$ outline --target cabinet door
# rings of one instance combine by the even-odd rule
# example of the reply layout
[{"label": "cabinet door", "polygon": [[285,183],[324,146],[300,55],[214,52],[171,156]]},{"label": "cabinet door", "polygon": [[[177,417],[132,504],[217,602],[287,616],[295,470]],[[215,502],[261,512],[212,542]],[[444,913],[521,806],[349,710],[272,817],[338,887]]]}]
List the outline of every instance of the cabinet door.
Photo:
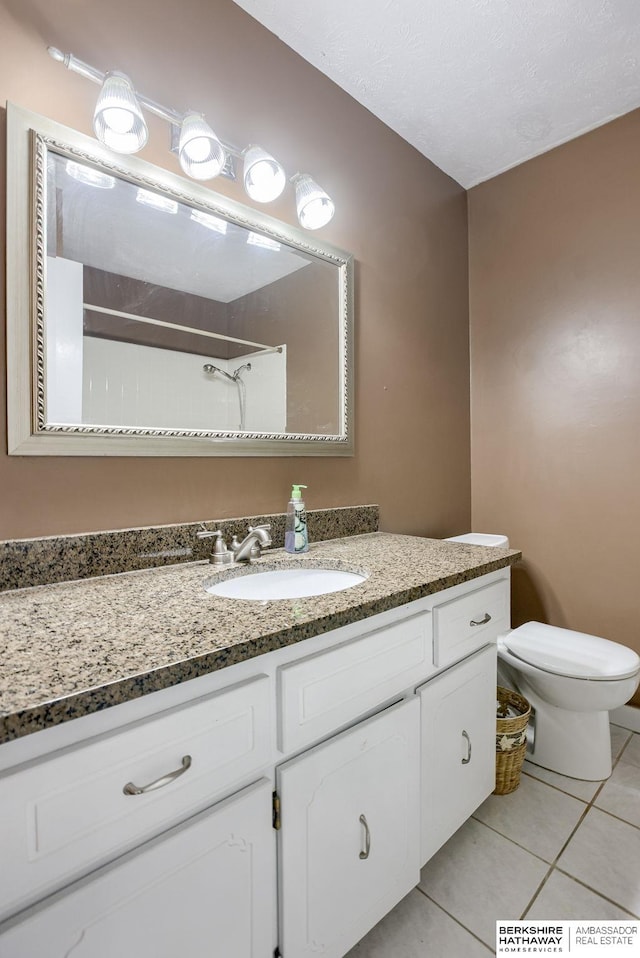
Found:
[{"label": "cabinet door", "polygon": [[495,788],[496,647],[489,646],[428,682],[417,691],[421,701],[422,751],[422,828],[421,859],[424,864]]},{"label": "cabinet door", "polygon": [[415,698],[391,707],[276,769],[281,805],[281,829],[279,833],[280,872],[280,947],[284,957],[298,958],[319,953],[325,958],[340,958],[419,881],[419,701]]},{"label": "cabinet door", "polygon": [[[270,758],[269,727],[270,679],[261,674],[203,697],[65,750],[15,771],[3,779],[0,839],[4,867],[0,868],[0,917],[11,915],[76,879],[170,828],[260,775]],[[124,792],[126,783],[147,784],[176,770],[183,771],[168,786],[133,795]],[[192,763],[186,771],[183,763],[186,755]]]},{"label": "cabinet door", "polygon": [[0,958],[68,958],[124,958],[129,955],[138,958],[220,958],[271,958],[275,945],[275,843],[271,820],[271,783],[263,779],[72,886],[0,927]]}]

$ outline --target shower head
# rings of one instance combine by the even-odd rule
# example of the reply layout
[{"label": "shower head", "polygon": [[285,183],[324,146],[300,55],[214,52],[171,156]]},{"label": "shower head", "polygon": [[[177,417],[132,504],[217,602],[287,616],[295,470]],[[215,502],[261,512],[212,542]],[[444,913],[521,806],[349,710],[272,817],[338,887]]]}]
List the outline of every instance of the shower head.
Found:
[{"label": "shower head", "polygon": [[214,365],[210,364],[206,364],[202,367],[204,372],[212,374],[219,373],[231,381],[235,381],[235,375],[231,375],[224,370]]}]

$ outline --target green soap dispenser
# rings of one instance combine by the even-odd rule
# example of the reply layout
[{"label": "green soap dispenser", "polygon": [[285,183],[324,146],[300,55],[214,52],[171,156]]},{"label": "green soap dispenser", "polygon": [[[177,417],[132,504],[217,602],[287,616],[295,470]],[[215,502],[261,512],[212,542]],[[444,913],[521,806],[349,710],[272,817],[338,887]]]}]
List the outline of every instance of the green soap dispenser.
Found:
[{"label": "green soap dispenser", "polygon": [[285,550],[290,553],[303,553],[308,551],[308,536],[305,503],[302,499],[300,490],[307,487],[306,485],[294,484],[292,488],[291,497],[287,509],[285,532]]}]

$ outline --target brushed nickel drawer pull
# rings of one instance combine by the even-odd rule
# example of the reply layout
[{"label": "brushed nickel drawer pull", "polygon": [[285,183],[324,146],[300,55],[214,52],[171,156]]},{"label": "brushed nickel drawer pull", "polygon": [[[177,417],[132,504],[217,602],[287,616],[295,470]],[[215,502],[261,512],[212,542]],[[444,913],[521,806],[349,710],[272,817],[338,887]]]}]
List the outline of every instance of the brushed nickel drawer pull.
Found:
[{"label": "brushed nickel drawer pull", "polygon": [[125,795],[138,795],[150,792],[165,786],[174,781],[186,772],[191,765],[192,760],[190,755],[185,755],[182,759],[181,766],[177,769],[160,778],[155,781],[143,786],[137,786],[131,782],[127,783],[122,790]]},{"label": "brushed nickel drawer pull", "polygon": [[470,626],[480,626],[486,624],[491,621],[491,616],[489,613],[485,613],[484,617],[480,621],[472,620],[470,622]]},{"label": "brushed nickel drawer pull", "polygon": [[365,832],[365,850],[359,852],[359,857],[361,860],[365,860],[369,857],[371,842],[371,837],[369,827],[365,815],[361,814],[358,821],[363,825]]},{"label": "brushed nickel drawer pull", "polygon": [[467,748],[467,757],[462,759],[461,762],[462,764],[466,764],[470,763],[472,750],[471,741],[469,736],[466,730],[462,730],[462,737],[466,740]]}]

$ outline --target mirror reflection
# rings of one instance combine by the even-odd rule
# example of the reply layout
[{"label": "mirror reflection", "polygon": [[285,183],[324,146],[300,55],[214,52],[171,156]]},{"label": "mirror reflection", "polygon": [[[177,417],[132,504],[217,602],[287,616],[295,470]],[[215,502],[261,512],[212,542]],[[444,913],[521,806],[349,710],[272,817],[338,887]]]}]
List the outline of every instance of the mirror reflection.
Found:
[{"label": "mirror reflection", "polygon": [[72,425],[143,430],[196,431],[207,435],[236,433],[338,436],[341,432],[344,389],[340,266],[328,260],[205,209],[91,163],[49,148],[46,155],[45,418],[47,426]]}]

